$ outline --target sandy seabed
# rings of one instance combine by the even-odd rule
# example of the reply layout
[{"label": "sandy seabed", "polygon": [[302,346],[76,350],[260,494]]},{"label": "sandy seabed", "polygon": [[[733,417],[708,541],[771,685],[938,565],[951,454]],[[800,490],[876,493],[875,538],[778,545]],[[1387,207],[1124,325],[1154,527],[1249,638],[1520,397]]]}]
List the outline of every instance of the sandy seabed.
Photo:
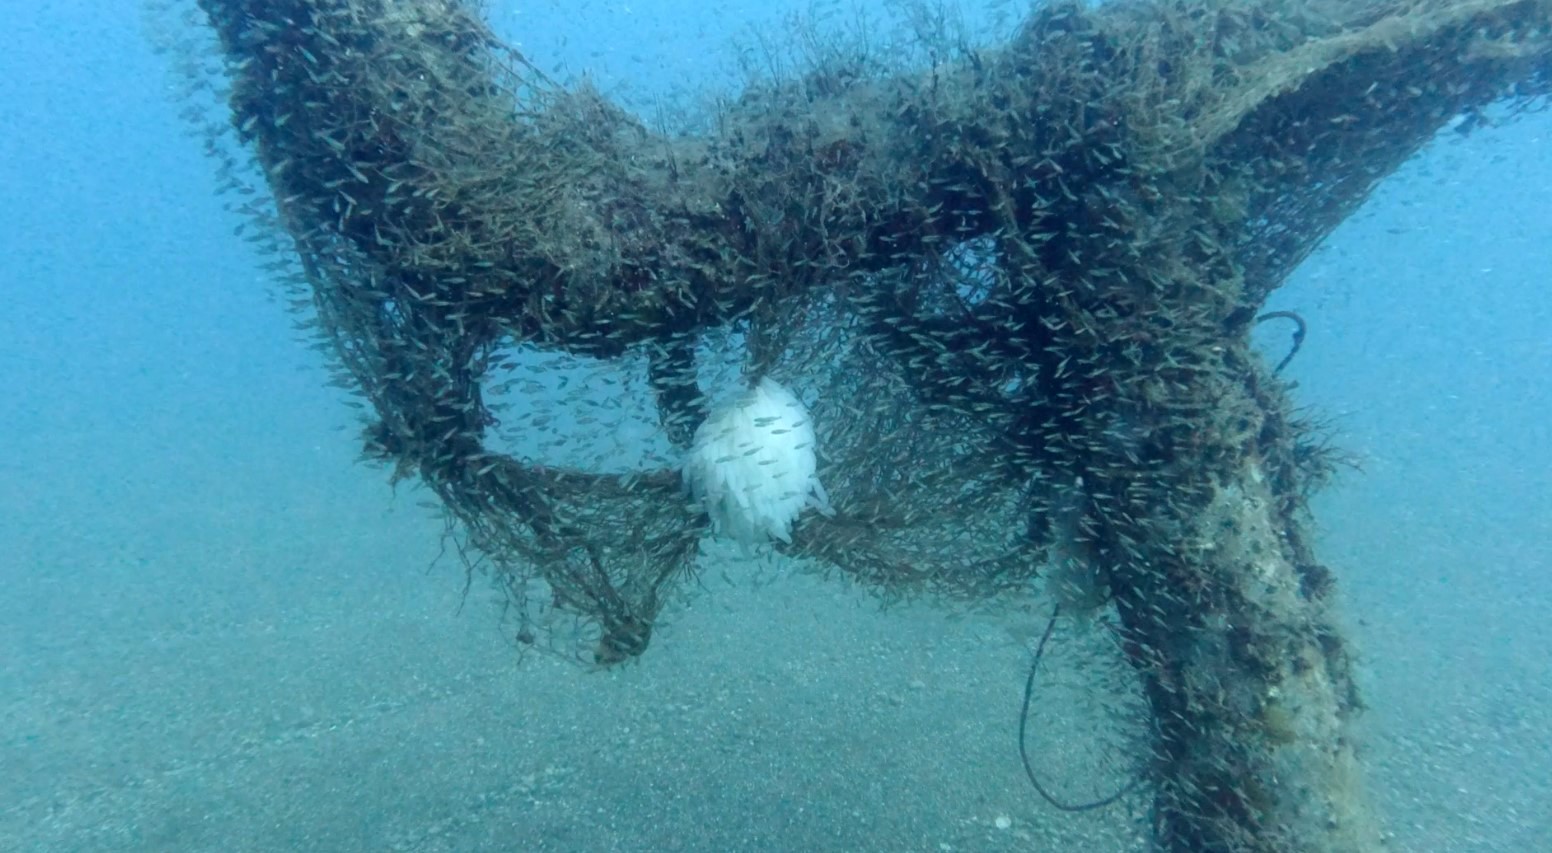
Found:
[{"label": "sandy seabed", "polygon": [[[239,488],[213,473],[176,490],[149,482],[86,515],[89,483],[56,483],[60,501],[8,533],[19,572],[1,603],[6,653],[0,683],[0,836],[13,851],[172,850],[950,851],[1141,849],[1143,798],[1095,815],[1063,815],[1039,802],[1020,774],[1014,736],[1026,652],[1037,615],[955,615],[914,603],[887,608],[838,580],[808,576],[787,563],[708,558],[699,586],[673,614],[640,664],[598,673],[536,655],[521,661],[500,629],[494,597],[477,578],[460,614],[461,567],[437,556],[439,526],[409,489],[392,497],[373,471],[349,466],[343,447],[291,457]],[[1500,608],[1489,591],[1456,588],[1448,600],[1418,580],[1413,601],[1377,597],[1383,583],[1354,585],[1371,711],[1364,727],[1376,795],[1401,850],[1529,850],[1552,835],[1548,775],[1549,687],[1481,671],[1482,666],[1534,668],[1542,658],[1511,611],[1483,630],[1482,611]],[[1054,779],[1082,779],[1085,751],[1072,737],[1111,723],[1084,720],[1058,653],[1036,724],[1049,734],[1036,751]]]}]

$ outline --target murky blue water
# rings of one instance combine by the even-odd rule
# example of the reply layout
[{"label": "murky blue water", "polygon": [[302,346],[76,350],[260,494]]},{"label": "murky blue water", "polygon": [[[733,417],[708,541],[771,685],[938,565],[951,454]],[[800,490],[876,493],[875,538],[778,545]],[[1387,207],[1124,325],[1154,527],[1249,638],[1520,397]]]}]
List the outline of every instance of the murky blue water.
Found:
[{"label": "murky blue water", "polygon": [[[8,850],[906,850],[1131,849],[1139,829],[1124,811],[1076,818],[1049,812],[1023,784],[1011,738],[1024,660],[1016,627],[907,606],[881,613],[864,594],[772,565],[707,572],[706,590],[671,619],[640,666],[594,675],[542,659],[521,665],[498,630],[495,600],[477,585],[459,613],[462,569],[437,555],[440,526],[412,487],[389,491],[384,472],[356,465],[357,426],[314,355],[300,345],[220,200],[197,140],[185,133],[166,60],[153,55],[134,5],[68,0],[13,12],[0,62],[0,783],[0,848]],[[1340,575],[1370,710],[1362,726],[1373,794],[1401,851],[1552,850],[1552,660],[1544,629],[1552,598],[1552,116],[1540,114],[1465,138],[1447,135],[1389,180],[1273,300],[1310,320],[1310,339],[1290,370],[1302,401],[1330,415],[1336,440],[1363,461],[1318,501],[1320,553]],[[497,4],[495,23],[560,78],[592,67],[603,88],[642,105],[692,79],[724,79],[728,33],[781,19],[784,3],[729,5],[722,14],[675,15],[667,2],[560,4]]]}]

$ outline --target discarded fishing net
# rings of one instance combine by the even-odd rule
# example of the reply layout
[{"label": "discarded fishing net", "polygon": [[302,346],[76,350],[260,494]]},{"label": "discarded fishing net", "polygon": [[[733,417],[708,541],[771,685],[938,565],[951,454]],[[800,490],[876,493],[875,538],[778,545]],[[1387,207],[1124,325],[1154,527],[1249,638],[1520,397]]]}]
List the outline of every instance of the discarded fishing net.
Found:
[{"label": "discarded fishing net", "polygon": [[[1036,12],[1006,46],[967,48],[927,69],[899,69],[865,53],[831,58],[791,84],[753,89],[714,118],[716,132],[693,138],[657,135],[588,89],[562,90],[492,36],[472,5],[384,0],[253,2],[200,2],[223,44],[233,124],[274,194],[274,209],[250,205],[279,256],[299,259],[290,279],[351,386],[371,407],[366,449],[437,492],[468,548],[511,592],[526,638],[537,620],[562,613],[595,625],[594,656],[609,663],[644,651],[658,610],[692,569],[707,523],[676,470],[712,396],[773,376],[810,406],[834,516],[802,515],[783,551],[841,568],[871,585],[980,599],[1030,588],[1058,522],[1084,501],[1082,475],[1100,459],[1125,461],[1147,492],[1168,492],[1168,449],[1215,412],[1212,398],[1167,403],[1161,384],[1249,370],[1239,343],[1262,296],[1442,118],[1493,98],[1535,58],[1537,4],[1414,4],[1392,17],[1386,4],[1191,3],[1058,5]],[[1365,91],[1343,89],[1361,64]]]},{"label": "discarded fishing net", "polygon": [[[1250,348],[1249,333],[1268,294],[1383,178],[1451,119],[1539,106],[1552,82],[1552,4],[1545,0],[1173,0],[1039,5],[1002,45],[941,44],[910,66],[861,50],[826,51],[802,77],[752,87],[685,136],[653,130],[587,87],[560,88],[490,33],[474,4],[449,0],[198,0],[219,42],[217,69],[193,68],[198,86],[218,75],[230,114],[208,141],[233,191],[249,193],[246,155],[268,190],[241,203],[348,386],[364,401],[366,451],[437,494],[469,559],[506,586],[525,639],[553,638],[557,619],[586,627],[585,656],[607,665],[644,653],[660,610],[690,576],[715,512],[749,544],[838,569],[881,591],[978,601],[1025,595],[1048,562],[1077,567],[1077,588],[1114,608],[1153,717],[1155,834],[1173,849],[1361,849],[1377,837],[1354,786],[1356,758],[1345,724],[1358,706],[1344,641],[1329,615],[1330,576],[1307,544],[1302,507],[1331,461],[1292,414],[1286,388]],[[680,471],[692,446],[724,451],[693,466],[702,485],[689,490]],[[739,432],[695,441],[708,417]],[[779,406],[742,397],[769,379]]]}]

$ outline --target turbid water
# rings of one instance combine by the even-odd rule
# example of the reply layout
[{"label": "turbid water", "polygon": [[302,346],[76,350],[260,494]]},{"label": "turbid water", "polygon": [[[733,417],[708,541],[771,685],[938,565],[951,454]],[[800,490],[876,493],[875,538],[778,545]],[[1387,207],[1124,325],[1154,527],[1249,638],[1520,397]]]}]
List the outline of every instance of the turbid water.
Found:
[{"label": "turbid water", "polygon": [[[597,673],[517,651],[500,627],[495,596],[439,552],[440,523],[411,484],[390,491],[383,471],[355,464],[357,427],[313,355],[296,341],[221,203],[133,11],[79,0],[28,9],[0,60],[0,295],[0,848],[7,850],[1140,850],[1143,802],[1073,817],[1042,805],[1022,777],[1013,736],[1034,616],[951,615],[920,604],[881,609],[867,594],[792,566],[718,551],[639,665]],[[1552,251],[1552,118],[1539,114],[1465,138],[1450,133],[1388,181],[1275,300],[1310,320],[1310,340],[1289,369],[1303,401],[1330,415],[1333,439],[1362,462],[1317,501],[1321,553],[1342,579],[1346,619],[1361,648],[1369,784],[1399,851],[1522,851],[1552,848],[1552,662],[1543,627],[1552,604]],[[1078,627],[1059,631],[1051,684],[1036,720],[1074,740],[1041,740],[1037,753],[1054,779],[1083,781],[1083,733],[1113,724],[1070,690]],[[594,4],[547,35],[619,20],[621,4]],[[596,60],[678,69],[678,57],[616,53]],[[1266,328],[1269,353],[1285,342]]]}]

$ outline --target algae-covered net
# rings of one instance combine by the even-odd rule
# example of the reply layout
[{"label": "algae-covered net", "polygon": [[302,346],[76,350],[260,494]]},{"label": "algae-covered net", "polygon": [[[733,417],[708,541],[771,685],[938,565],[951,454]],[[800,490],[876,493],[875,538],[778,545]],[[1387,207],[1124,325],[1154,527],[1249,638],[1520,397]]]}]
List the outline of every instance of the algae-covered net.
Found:
[{"label": "algae-covered net", "polygon": [[1356,794],[1347,720],[1356,706],[1345,645],[1328,612],[1331,581],[1304,536],[1303,502],[1330,459],[1292,414],[1286,388],[1250,348],[1249,332],[1268,293],[1392,170],[1446,123],[1490,106],[1505,113],[1539,104],[1551,82],[1552,5],[1544,0],[1173,0],[1038,5],[1003,43],[944,45],[915,66],[860,51],[827,51],[801,74],[752,86],[683,135],[652,128],[585,85],[560,87],[491,33],[475,4],[450,0],[198,0],[217,38],[230,115],[209,145],[236,187],[249,160],[273,201],[243,203],[348,386],[365,401],[367,452],[436,492],[467,558],[508,589],[525,641],[554,643],[556,619],[585,626],[584,656],[608,664],[643,654],[662,606],[688,581],[713,523],[679,471],[705,420],[761,379],[778,382],[813,435],[827,512],[804,511],[765,544],[889,591],[977,601],[1024,595],[1053,556],[1082,569],[1088,591],[1113,607],[1153,716],[1157,835],[1175,849],[1302,849],[1308,838],[1361,847],[1375,837]]}]

